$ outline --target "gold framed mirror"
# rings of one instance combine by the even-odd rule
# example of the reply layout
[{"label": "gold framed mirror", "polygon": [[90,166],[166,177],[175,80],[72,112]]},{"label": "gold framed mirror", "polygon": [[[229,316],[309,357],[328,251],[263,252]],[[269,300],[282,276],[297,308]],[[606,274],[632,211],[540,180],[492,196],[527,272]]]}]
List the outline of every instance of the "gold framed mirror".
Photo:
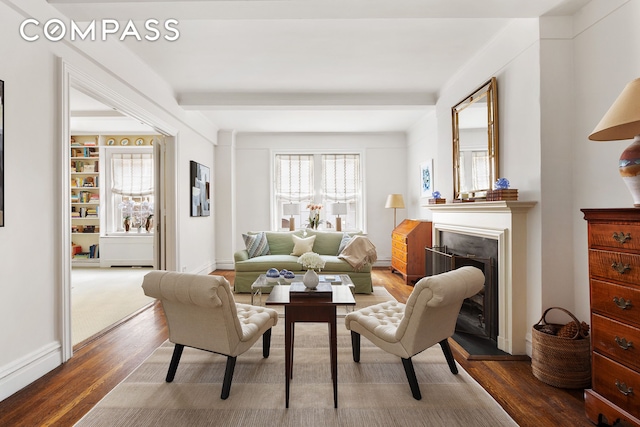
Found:
[{"label": "gold framed mirror", "polygon": [[463,200],[484,199],[498,177],[498,167],[499,163],[498,150],[499,143],[498,132],[497,78],[493,77],[452,108],[454,199]]}]

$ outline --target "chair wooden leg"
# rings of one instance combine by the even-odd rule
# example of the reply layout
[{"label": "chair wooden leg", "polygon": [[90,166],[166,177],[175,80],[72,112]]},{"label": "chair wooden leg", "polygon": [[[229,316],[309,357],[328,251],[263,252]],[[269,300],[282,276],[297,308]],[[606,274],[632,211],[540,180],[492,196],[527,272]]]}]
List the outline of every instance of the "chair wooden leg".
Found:
[{"label": "chair wooden leg", "polygon": [[361,338],[360,334],[353,331],[351,331],[352,350],[354,363],[355,362],[359,362],[360,360],[360,344]]},{"label": "chair wooden leg", "polygon": [[401,358],[405,371],[414,399],[421,400],[421,394],[415,373],[411,358]]},{"label": "chair wooden leg", "polygon": [[458,369],[456,364],[447,338],[439,342],[449,367],[451,371],[454,375],[458,373]]},{"label": "chair wooden leg", "polygon": [[227,360],[225,373],[222,390],[221,397],[224,400],[228,398],[232,381],[235,366],[236,362],[236,357],[227,356]]},{"label": "chair wooden leg", "polygon": [[270,354],[270,350],[271,336],[272,329],[270,327],[263,335],[263,356],[264,358],[268,358]]},{"label": "chair wooden leg", "polygon": [[175,376],[177,368],[185,345],[175,344],[173,355],[170,364],[168,372],[166,378],[166,382],[172,382]]}]

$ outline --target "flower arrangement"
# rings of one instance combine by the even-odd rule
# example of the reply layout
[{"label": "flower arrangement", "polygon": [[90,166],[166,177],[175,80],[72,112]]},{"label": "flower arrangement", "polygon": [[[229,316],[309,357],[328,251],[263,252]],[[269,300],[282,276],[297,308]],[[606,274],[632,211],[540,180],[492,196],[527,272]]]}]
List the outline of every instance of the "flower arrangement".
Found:
[{"label": "flower arrangement", "polygon": [[308,204],[306,208],[310,210],[309,215],[309,228],[316,229],[318,228],[320,221],[320,210],[322,209],[322,205],[320,204]]},{"label": "flower arrangement", "polygon": [[319,254],[312,252],[306,252],[299,257],[297,262],[307,269],[318,270],[322,269],[325,265],[325,261],[321,258]]}]

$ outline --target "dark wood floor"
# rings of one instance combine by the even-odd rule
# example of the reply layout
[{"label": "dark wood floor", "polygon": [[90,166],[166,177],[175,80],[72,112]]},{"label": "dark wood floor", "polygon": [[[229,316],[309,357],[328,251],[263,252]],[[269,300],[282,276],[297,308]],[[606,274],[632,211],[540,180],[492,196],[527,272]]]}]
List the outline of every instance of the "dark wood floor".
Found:
[{"label": "dark wood floor", "polygon": [[[84,343],[76,350],[72,359],[19,392],[0,402],[0,426],[71,426],[150,355],[168,336],[164,315],[159,305],[155,305],[108,332]],[[594,426],[585,418],[582,391],[557,389],[540,382],[532,375],[530,361],[467,361],[459,354],[454,354],[458,363],[487,390],[520,426]],[[373,276],[374,286],[384,286],[398,301],[405,302],[412,289],[404,284],[400,277],[384,269],[375,269]],[[234,272],[216,270],[215,274],[223,275],[232,281]]]}]

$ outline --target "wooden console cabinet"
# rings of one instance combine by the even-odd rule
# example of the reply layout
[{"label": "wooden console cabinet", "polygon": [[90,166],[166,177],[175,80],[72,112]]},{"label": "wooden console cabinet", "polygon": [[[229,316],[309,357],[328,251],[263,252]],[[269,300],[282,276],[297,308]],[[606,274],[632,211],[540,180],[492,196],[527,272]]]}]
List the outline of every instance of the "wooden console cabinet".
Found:
[{"label": "wooden console cabinet", "polygon": [[631,426],[640,427],[640,333],[640,208],[630,209],[582,209],[588,224],[589,266],[591,312],[592,366],[592,388],[585,391],[585,407],[587,417],[594,423],[601,425]]},{"label": "wooden console cabinet", "polygon": [[398,272],[402,275],[407,284],[410,282],[414,283],[425,276],[425,247],[432,247],[432,222],[406,219],[394,229],[392,233],[392,251],[391,270]]}]

